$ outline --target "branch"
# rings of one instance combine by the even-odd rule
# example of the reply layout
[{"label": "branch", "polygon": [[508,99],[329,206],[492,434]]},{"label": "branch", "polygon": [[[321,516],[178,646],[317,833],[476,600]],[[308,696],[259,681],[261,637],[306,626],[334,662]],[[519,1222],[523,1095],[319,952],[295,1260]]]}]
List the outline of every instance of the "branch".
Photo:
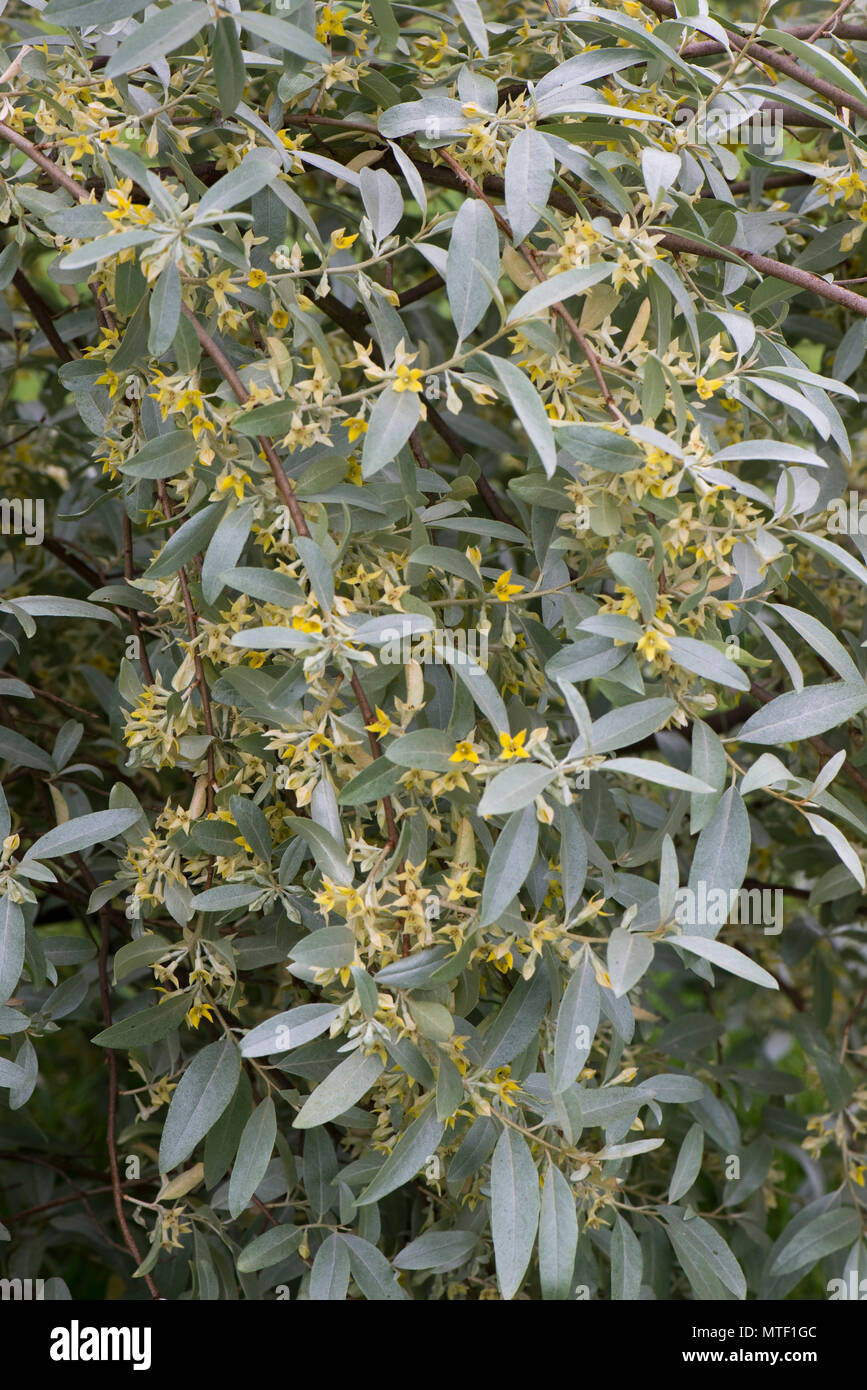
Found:
[{"label": "branch", "polygon": [[30,283],[21,270],[17,270],[13,277],[14,287],[30,311],[58,358],[65,363],[73,360],[73,356],[56,329],[50,307]]},{"label": "branch", "polygon": [[[805,68],[790,56],[779,54],[754,40],[743,38],[726,26],[726,31],[731,47],[757,62],[770,68],[812,90],[832,103],[834,107],[848,109],[863,117],[867,117],[867,103]],[[643,0],[646,6],[662,17],[676,19],[681,18],[671,0]],[[720,42],[717,46],[719,52],[725,52],[724,46]],[[805,37],[809,37],[813,29],[809,28]]]}]

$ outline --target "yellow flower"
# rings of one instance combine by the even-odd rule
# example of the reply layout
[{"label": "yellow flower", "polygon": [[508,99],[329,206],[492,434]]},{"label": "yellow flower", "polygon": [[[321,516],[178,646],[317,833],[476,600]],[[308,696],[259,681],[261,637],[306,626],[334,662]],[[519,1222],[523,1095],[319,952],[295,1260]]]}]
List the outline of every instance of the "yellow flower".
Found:
[{"label": "yellow flower", "polygon": [[220,494],[233,490],[239,502],[243,500],[245,483],[253,483],[249,473],[243,472],[238,473],[230,472],[217,482],[216,489]]},{"label": "yellow flower", "polygon": [[478,763],[480,759],[477,752],[470,741],[465,740],[457,742],[454,753],[450,756],[449,761],[456,763],[467,761],[467,762]]},{"label": "yellow flower", "polygon": [[347,235],[343,226],[331,233],[331,240],[332,244],[335,249],[346,249],[352,246],[354,242],[357,238],[358,234]]},{"label": "yellow flower", "polygon": [[723,388],[724,384],[724,379],[707,380],[703,375],[696,378],[696,389],[699,396],[702,400],[711,400],[715,392]]},{"label": "yellow flower", "polygon": [[523,747],[528,732],[524,729],[513,737],[506,733],[500,733],[499,739],[502,750],[499,760],[510,760],[514,758],[528,758],[530,753]]},{"label": "yellow flower", "polygon": [[365,726],[368,732],[372,732],[384,737],[389,733],[393,726],[390,717],[377,705],[376,710],[377,719],[372,723]]},{"label": "yellow flower", "polygon": [[322,623],[318,618],[314,617],[307,618],[295,617],[292,621],[292,627],[297,630],[310,634],[310,633],[317,634],[322,632]]},{"label": "yellow flower", "polygon": [[65,138],[60,142],[71,147],[71,158],[73,162],[76,162],[86,154],[94,154],[93,147],[86,135],[80,134],[74,136]]},{"label": "yellow flower", "polygon": [[255,268],[250,271],[247,279],[247,283],[250,288],[257,288],[267,282],[267,274],[263,269]]},{"label": "yellow flower", "polygon": [[492,592],[499,601],[506,603],[510,601],[513,596],[523,591],[525,587],[523,584],[514,584],[510,583],[512,573],[511,568],[499,576],[493,587]]},{"label": "yellow flower", "polygon": [[325,735],[320,733],[316,733],[311,738],[309,742],[308,749],[311,753],[317,751],[321,746],[333,751],[335,746],[331,740]]},{"label": "yellow flower", "polygon": [[367,432],[368,428],[368,422],[361,417],[351,417],[343,422],[343,426],[348,432],[348,441],[351,445],[363,434]]},{"label": "yellow flower", "polygon": [[670,650],[670,643],[658,632],[653,628],[646,630],[636,645],[638,651],[649,661],[655,661],[658,654]]},{"label": "yellow flower", "polygon": [[345,36],[343,20],[348,13],[348,9],[334,10],[327,4],[321,15],[320,20],[316,27],[316,39],[323,43],[330,36]]},{"label": "yellow flower", "polygon": [[289,316],[285,308],[278,307],[272,313],[270,317],[270,323],[279,330],[283,330],[288,326]]},{"label": "yellow flower", "polygon": [[468,887],[470,876],[477,870],[470,868],[452,878],[445,877],[444,881],[449,888],[448,902],[459,902],[479,896],[479,892]]},{"label": "yellow flower", "polygon": [[197,1030],[202,1017],[206,1017],[209,1022],[213,1021],[212,1006],[208,1003],[204,1003],[197,1001],[186,1014],[186,1022],[193,1028]]},{"label": "yellow flower", "polygon": [[393,383],[393,391],[400,393],[407,390],[420,394],[423,388],[421,380],[423,373],[419,368],[409,368],[405,363],[401,363],[396,369],[396,379]]}]

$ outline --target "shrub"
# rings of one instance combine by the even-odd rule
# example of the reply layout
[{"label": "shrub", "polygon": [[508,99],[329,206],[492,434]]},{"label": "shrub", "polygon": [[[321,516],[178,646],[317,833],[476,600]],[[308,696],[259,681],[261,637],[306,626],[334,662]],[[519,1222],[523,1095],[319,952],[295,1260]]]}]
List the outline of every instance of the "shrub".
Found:
[{"label": "shrub", "polygon": [[138,0],[54,0],[6,7],[2,113],[3,665],[0,1001],[5,1271],[80,1297],[460,1299],[821,1298],[865,1274],[865,877],[865,546],[859,504],[865,337],[865,22],[814,5],[778,7],[757,45],[739,19],[679,18],[668,0],[591,6],[445,3],[150,4]]}]

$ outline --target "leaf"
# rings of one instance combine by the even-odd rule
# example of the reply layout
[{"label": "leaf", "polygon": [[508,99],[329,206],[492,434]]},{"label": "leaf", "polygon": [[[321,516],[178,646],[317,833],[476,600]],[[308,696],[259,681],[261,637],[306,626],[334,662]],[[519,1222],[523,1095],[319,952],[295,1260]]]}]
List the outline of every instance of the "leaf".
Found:
[{"label": "leaf", "polygon": [[488,926],[498,918],[517,894],[525,881],[535,859],[538,840],[538,823],[534,807],[530,806],[523,811],[512,814],[501,832],[491,855],[483,886],[479,923],[481,927]]},{"label": "leaf", "polygon": [[714,790],[710,784],[670,766],[651,759],[626,757],[612,759],[601,765],[605,771],[619,771],[657,784],[695,793],[708,793]]},{"label": "leaf", "polygon": [[133,33],[123,40],[111,56],[104,70],[105,80],[111,80],[161,59],[193,38],[212,18],[209,8],[202,3],[175,3],[159,11],[134,29]]},{"label": "leaf", "polygon": [[347,1294],[351,1270],[349,1252],[345,1243],[338,1234],[332,1233],[326,1237],[316,1253],[311,1270],[308,1296],[311,1301],[344,1301]]},{"label": "leaf", "polygon": [[388,387],[379,397],[370,417],[362,451],[362,477],[368,480],[394,459],[407,442],[420,419],[420,396],[409,390],[398,392]]},{"label": "leaf", "polygon": [[25,931],[25,919],[21,908],[7,893],[0,900],[0,1004],[4,1004],[14,993],[24,965],[26,936]]},{"label": "leaf", "polygon": [[750,680],[747,674],[714,646],[694,639],[674,636],[668,639],[671,660],[685,669],[698,675],[707,681],[743,691],[750,690]]},{"label": "leaf", "polygon": [[509,146],[505,172],[505,199],[507,216],[512,230],[514,246],[519,245],[538,223],[541,209],[546,207],[554,176],[554,158],[550,145],[543,135],[528,127],[520,130]]},{"label": "leaf", "polygon": [[614,551],[606,557],[606,562],[610,570],[621,583],[631,589],[639,601],[643,620],[647,623],[652,621],[658,604],[657,586],[650,568],[646,562],[627,552]]},{"label": "leaf", "polygon": [[340,969],[351,965],[356,953],[356,942],[353,932],[349,927],[338,925],[317,930],[302,939],[290,948],[290,955],[295,962],[318,969]]},{"label": "leaf", "polygon": [[715,789],[710,794],[692,793],[690,801],[690,833],[700,832],[712,816],[725,785],[727,769],[725,750],[717,734],[701,720],[695,720],[692,730],[691,774]]},{"label": "leaf", "polygon": [[557,443],[574,459],[603,471],[619,473],[633,471],[641,467],[642,454],[634,440],[612,428],[596,425],[570,424],[557,430]]},{"label": "leaf", "polygon": [[305,1233],[304,1229],[284,1224],[270,1229],[254,1239],[239,1253],[236,1263],[239,1273],[246,1274],[254,1273],[282,1262],[290,1257],[299,1246]]},{"label": "leaf", "polygon": [[384,1069],[384,1064],[375,1053],[367,1055],[357,1051],[351,1054],[332,1071],[309,1096],[294,1120],[293,1127],[301,1129],[310,1128],[331,1122],[358,1102],[372,1087]]},{"label": "leaf", "polygon": [[257,148],[248,153],[238,165],[220,178],[208,190],[197,205],[194,222],[199,223],[205,219],[227,211],[248,200],[268,184],[274,181],[281,167],[280,156],[273,150]]},{"label": "leaf", "polygon": [[398,183],[387,171],[364,168],[359,173],[359,187],[366,213],[372,225],[376,241],[380,242],[397,227],[403,214],[403,200]]},{"label": "leaf", "polygon": [[838,828],[824,817],[805,812],[803,813],[813,832],[827,839],[844,865],[863,891],[867,886],[864,869],[856,851]]},{"label": "leaf", "polygon": [[769,606],[782,616],[817,654],[837,671],[844,681],[855,684],[863,680],[860,671],[844,646],[827,628],[810,614],[784,604],[774,603]]},{"label": "leaf", "polygon": [[491,300],[491,290],[476,264],[483,266],[494,283],[499,276],[499,246],[497,229],[493,214],[486,203],[467,198],[461,205],[452,229],[446,269],[446,289],[453,322],[459,343],[465,340],[480,322]]},{"label": "leaf", "polygon": [[430,1230],[409,1243],[392,1261],[395,1268],[403,1270],[421,1270],[434,1269],[441,1272],[457,1268],[466,1262],[478,1245],[479,1237],[473,1230]]},{"label": "leaf", "polygon": [[92,1040],[96,1046],[129,1049],[146,1046],[165,1037],[180,1025],[194,1000],[186,991],[165,997],[165,1001],[140,1011],[113,1024],[96,1035]]},{"label": "leaf", "polygon": [[478,0],[455,0],[455,6],[467,31],[484,59],[490,55],[486,28],[484,18]]},{"label": "leaf", "polygon": [[311,583],[317,601],[326,612],[330,611],[334,598],[334,577],[332,568],[320,546],[309,537],[296,537],[296,549],[303,562]]},{"label": "leaf", "polygon": [[253,1028],[240,1040],[241,1057],[254,1057],[269,1056],[302,1046],[328,1030],[339,1012],[338,1006],[319,1003],[300,1006],[278,1014]]},{"label": "leaf", "polygon": [[171,948],[169,941],[153,932],[147,931],[144,935],[125,944],[114,954],[113,969],[113,981],[116,985],[128,975],[151,964],[167,953]]},{"label": "leaf", "polygon": [[677,708],[675,702],[668,698],[655,698],[640,701],[612,710],[592,724],[592,745],[589,750],[585,747],[583,738],[577,739],[568,752],[569,759],[589,752],[596,754],[606,753],[642,740],[655,732],[665,724]]},{"label": "leaf", "polygon": [[600,1009],[600,995],[591,958],[583,950],[581,961],[572,973],[560,1005],[557,1017],[553,1064],[550,1078],[552,1091],[561,1093],[573,1084],[583,1068],[591,1049],[598,1025]]},{"label": "leaf", "polygon": [[[83,601],[52,595],[33,595],[19,597],[14,600],[15,607],[34,617],[42,616],[89,619],[112,623],[119,627],[119,622],[115,615],[102,609],[99,605]],[[0,603],[0,610],[5,606]]]},{"label": "leaf", "polygon": [[511,1129],[505,1127],[494,1151],[491,1168],[491,1225],[498,1285],[503,1299],[509,1302],[519,1289],[529,1263],[535,1241],[540,1211],[539,1178],[529,1149],[523,1137]]},{"label": "leaf", "polygon": [[547,1170],[542,1191],[538,1238],[540,1283],[543,1300],[565,1300],[570,1296],[578,1238],[578,1228],[575,1197],[568,1180],[551,1162]]},{"label": "leaf", "polygon": [[550,1000],[550,991],[543,972],[538,969],[530,980],[518,979],[508,998],[482,1036],[480,1064],[489,1072],[508,1063],[525,1050],[536,1034]]},{"label": "leaf", "polygon": [[161,435],[151,440],[121,465],[121,472],[130,477],[153,480],[175,477],[187,470],[197,460],[198,448],[192,429],[178,429],[167,435]]},{"label": "leaf", "polygon": [[536,451],[548,477],[553,476],[556,466],[556,446],[550,421],[538,393],[527,378],[511,361],[485,353],[484,357],[488,361],[506,393],[515,412]]},{"label": "leaf", "polygon": [[434,654],[437,660],[448,664],[470,693],[476,704],[498,733],[508,731],[508,716],[502,698],[491,680],[480,666],[468,655],[463,654],[435,638],[433,644]]},{"label": "leaf", "polygon": [[108,234],[97,238],[67,253],[59,264],[64,271],[82,270],[103,260],[117,256],[122,251],[146,245],[154,240],[154,233],[142,228],[132,228],[126,231]]},{"label": "leaf", "polygon": [[507,323],[513,323],[539,315],[555,303],[564,301],[578,294],[584,294],[591,287],[610,277],[612,267],[604,263],[597,265],[568,270],[541,282],[523,295],[508,315]]},{"label": "leaf", "polygon": [[353,1234],[343,1233],[339,1237],[348,1247],[352,1272],[356,1283],[368,1301],[406,1301],[409,1296],[397,1281],[390,1265],[374,1244]]},{"label": "leaf", "polygon": [[302,838],[310,849],[321,872],[344,887],[353,883],[353,872],[347,861],[344,849],[326,830],[306,818],[292,816],[283,818],[285,827]]},{"label": "leaf", "polygon": [[867,103],[867,90],[852,70],[831,53],[812,42],[807,42],[783,30],[762,29],[762,40],[788,51],[800,62],[860,101]]},{"label": "leaf", "polygon": [[699,1299],[704,1300],[715,1300],[729,1293],[739,1300],[745,1299],[747,1291],[746,1281],[738,1263],[721,1235],[703,1218],[695,1217],[687,1221],[677,1207],[664,1211],[666,1222],[665,1229],[677,1257]]},{"label": "leaf", "polygon": [[255,599],[289,609],[303,601],[303,591],[300,585],[289,576],[277,571],[272,571],[250,567],[235,567],[225,577],[225,585],[235,591],[246,594]]},{"label": "leaf", "polygon": [[357,1206],[362,1207],[378,1201],[412,1179],[436,1151],[443,1133],[445,1122],[437,1117],[435,1106],[428,1105],[400,1136],[396,1144],[373,1180],[357,1201]]},{"label": "leaf", "polygon": [[298,26],[277,18],[265,12],[259,12],[241,9],[237,16],[242,28],[278,47],[307,60],[321,64],[330,62],[333,58],[328,48]]},{"label": "leaf", "polygon": [[694,1123],[687,1132],[680,1149],[669,1187],[668,1200],[672,1205],[677,1202],[690,1191],[700,1171],[704,1149],[704,1130],[700,1124]]},{"label": "leaf", "polygon": [[223,511],[223,503],[211,503],[185,521],[168,541],[159,555],[151,564],[146,573],[148,579],[163,578],[176,572],[199,551],[204,548],[215,530]]},{"label": "leaf", "polygon": [[24,860],[49,859],[75,853],[118,836],[135,824],[141,814],[140,809],[117,809],[92,813],[67,821],[40,837],[28,850]]},{"label": "leaf", "polygon": [[232,508],[224,515],[208,545],[201,572],[202,591],[206,602],[213,605],[224,589],[226,573],[233,569],[243,550],[250,533],[254,512],[254,505],[250,503]]},{"label": "leaf", "polygon": [[556,771],[537,764],[518,763],[508,767],[489,782],[478,806],[478,814],[483,817],[499,814],[505,814],[520,810],[535,800],[557,775]]},{"label": "leaf", "polygon": [[[703,883],[708,894],[713,890],[721,889],[727,892],[740,887],[746,874],[750,851],[751,835],[748,815],[741,794],[731,786],[720,799],[712,818],[700,833],[689,874],[689,887],[696,892]],[[707,923],[698,922],[694,924],[701,936],[715,936],[720,927]]]},{"label": "leaf", "polygon": [[768,1267],[768,1274],[773,1277],[780,1277],[813,1267],[819,1260],[852,1243],[860,1234],[860,1224],[857,1212],[850,1207],[840,1207],[817,1216],[792,1237],[785,1230],[778,1240],[771,1255]]},{"label": "leaf", "polygon": [[277,1131],[276,1113],[273,1099],[269,1096],[258,1104],[249,1118],[242,1133],[230,1180],[227,1199],[231,1218],[236,1219],[246,1209],[266,1173],[273,1149]]},{"label": "leaf", "polygon": [[641,151],[641,166],[647,192],[654,204],[659,194],[668,190],[675,183],[681,170],[681,159],[679,154],[648,146]]},{"label": "leaf", "polygon": [[173,1094],[164,1125],[159,1152],[159,1168],[162,1173],[181,1165],[221,1116],[231,1100],[237,1084],[241,1065],[240,1054],[233,1040],[228,1037],[219,1042],[210,1044],[197,1053],[187,1067]]},{"label": "leaf", "polygon": [[668,943],[698,955],[733,974],[766,988],[777,990],[780,986],[774,977],[744,954],[718,941],[700,936],[679,935],[667,939]]},{"label": "leaf", "polygon": [[615,1220],[615,1224],[611,1237],[611,1297],[613,1301],[634,1301],[639,1300],[643,1269],[643,1258],[641,1245],[627,1221],[617,1212]]},{"label": "leaf", "polygon": [[654,946],[647,936],[639,932],[631,932],[623,928],[616,928],[610,934],[607,949],[607,970],[615,997],[623,997],[643,976],[653,961]]},{"label": "leaf", "polygon": [[224,118],[233,115],[243,96],[246,82],[246,72],[243,55],[233,18],[227,15],[218,20],[215,28],[212,49],[212,58],[221,114]]},{"label": "leaf", "polygon": [[867,684],[841,681],[817,686],[807,686],[801,692],[791,691],[776,697],[746,720],[737,735],[739,741],[765,745],[779,745],[806,739],[843,725],[867,706]]},{"label": "leaf", "polygon": [[0,726],[0,759],[7,759],[11,767],[26,767],[52,773],[56,771],[53,759],[40,748],[22,735],[4,726]]},{"label": "leaf", "polygon": [[161,272],[156,282],[150,299],[148,351],[151,356],[159,357],[169,349],[176,335],[181,309],[181,288],[179,272],[175,263],[170,261]]},{"label": "leaf", "polygon": [[42,12],[42,17],[53,25],[66,28],[80,28],[107,23],[114,23],[128,18],[146,8],[152,0],[51,0]]}]

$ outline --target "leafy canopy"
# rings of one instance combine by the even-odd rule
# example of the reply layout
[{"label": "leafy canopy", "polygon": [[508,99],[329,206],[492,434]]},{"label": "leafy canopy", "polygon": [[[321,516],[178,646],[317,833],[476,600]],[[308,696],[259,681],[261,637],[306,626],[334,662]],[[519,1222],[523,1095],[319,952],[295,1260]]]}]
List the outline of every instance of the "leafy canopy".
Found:
[{"label": "leafy canopy", "polygon": [[867,199],[867,21],[816,2],[740,7],[638,3],[284,3],[15,0],[3,12],[0,132],[0,367],[4,398],[0,933],[0,1062],[9,1272],[51,1278],[50,1296],[363,1299],[824,1298],[830,1280],[865,1274],[865,875],[865,544],[860,515]]}]

